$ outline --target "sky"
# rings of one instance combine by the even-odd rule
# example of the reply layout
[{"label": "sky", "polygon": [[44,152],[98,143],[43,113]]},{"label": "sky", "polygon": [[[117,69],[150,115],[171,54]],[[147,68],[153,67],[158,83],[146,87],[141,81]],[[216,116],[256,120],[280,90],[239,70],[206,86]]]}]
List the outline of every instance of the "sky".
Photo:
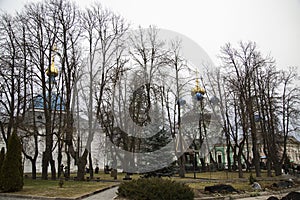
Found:
[{"label": "sky", "polygon": [[[221,65],[217,55],[220,55],[220,47],[229,42],[236,46],[239,41],[251,41],[256,42],[258,48],[265,56],[268,55],[274,57],[277,63],[277,67],[283,69],[292,66],[298,66],[300,69],[300,0],[185,0],[100,0],[103,6],[108,8],[123,16],[131,24],[133,29],[140,25],[146,29],[150,25],[155,25],[159,28],[171,30],[182,34],[191,39],[204,49],[216,66]],[[25,3],[39,0],[0,0],[0,9],[12,13],[16,10],[20,10]],[[77,0],[76,3],[83,8],[94,2],[96,0]]]}]

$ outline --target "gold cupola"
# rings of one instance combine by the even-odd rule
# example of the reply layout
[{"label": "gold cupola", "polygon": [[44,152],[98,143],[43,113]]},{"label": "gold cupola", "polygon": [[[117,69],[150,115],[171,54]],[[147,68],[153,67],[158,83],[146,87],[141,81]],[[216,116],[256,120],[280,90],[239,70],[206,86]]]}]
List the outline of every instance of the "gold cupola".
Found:
[{"label": "gold cupola", "polygon": [[55,54],[57,49],[55,45],[52,50],[53,50],[54,54],[53,52],[51,66],[46,70],[46,74],[50,77],[54,77],[58,76],[58,69],[59,68],[55,67],[55,63],[54,60]]},{"label": "gold cupola", "polygon": [[199,84],[198,73],[198,69],[196,72],[196,86],[192,89],[191,93],[193,93],[190,95],[194,96],[198,94],[199,96],[199,93],[202,97],[204,95],[206,91],[205,90],[202,86],[201,88]]},{"label": "gold cupola", "polygon": [[53,57],[52,62],[50,68],[49,67],[46,71],[46,74],[49,76],[54,76],[54,77],[58,76],[58,70],[55,66],[54,62],[54,58]]},{"label": "gold cupola", "polygon": [[204,88],[199,86],[199,81],[197,77],[196,79],[196,85],[192,90],[192,95],[194,95],[198,93],[199,93],[203,95],[205,94],[205,89]]}]

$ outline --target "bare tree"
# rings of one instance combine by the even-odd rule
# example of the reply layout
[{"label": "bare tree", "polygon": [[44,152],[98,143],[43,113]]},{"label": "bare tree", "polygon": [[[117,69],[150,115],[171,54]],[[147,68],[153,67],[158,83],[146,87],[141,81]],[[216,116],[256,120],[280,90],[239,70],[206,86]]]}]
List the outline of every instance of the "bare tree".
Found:
[{"label": "bare tree", "polygon": [[[69,30],[70,26],[74,28],[73,24],[69,24],[75,21],[74,17],[76,13],[72,13],[73,10],[68,13],[69,9],[73,8],[70,3],[62,1],[57,1],[53,0],[46,3],[34,3],[26,5],[23,16],[26,20],[25,24],[27,36],[27,46],[30,47],[29,52],[33,68],[32,72],[35,73],[36,82],[33,88],[40,93],[40,101],[43,104],[41,108],[44,121],[40,130],[45,130],[45,132],[39,135],[45,137],[45,151],[43,152],[42,179],[48,179],[48,166],[50,163],[51,169],[51,178],[55,180],[56,176],[55,161],[52,154],[57,142],[60,150],[62,145],[61,141],[62,135],[66,127],[62,124],[70,121],[67,120],[63,121],[61,117],[70,116],[70,102],[70,95],[64,95],[65,93],[69,94],[72,86],[72,74],[76,65],[76,54],[74,46],[78,37],[77,31],[70,35],[73,30]],[[60,55],[60,61],[62,68],[62,73],[59,74],[55,65],[54,56]],[[68,96],[66,105],[62,105],[64,96]],[[59,75],[59,80],[55,81],[54,77]],[[59,155],[58,162],[61,163],[61,158]],[[67,114],[63,113],[64,108]],[[68,87],[63,87],[63,85],[68,85]],[[64,21],[65,17],[69,20]],[[57,52],[57,46],[58,48],[60,52]],[[57,140],[53,139],[57,136]],[[64,91],[65,88],[67,92]]]},{"label": "bare tree", "polygon": [[[76,150],[73,145],[74,131],[74,105],[72,105],[73,99],[73,91],[77,74],[79,62],[80,54],[80,44],[79,39],[82,33],[80,23],[80,13],[78,9],[75,4],[67,1],[55,0],[50,2],[50,7],[53,12],[52,17],[56,20],[53,22],[57,25],[58,29],[56,37],[57,39],[57,45],[60,52],[59,52],[61,68],[61,72],[62,76],[61,79],[63,87],[61,89],[59,93],[64,100],[64,120],[63,118],[64,129],[61,129],[62,133],[65,133],[65,138],[63,138],[65,143],[65,148],[67,156],[67,176],[69,177],[71,161],[71,156],[75,159],[75,163],[77,163],[78,157]],[[61,163],[61,157],[59,161]],[[57,164],[60,166],[60,163]]]},{"label": "bare tree", "polygon": [[2,14],[1,17],[0,31],[2,36],[0,41],[1,43],[2,54],[0,62],[1,62],[1,70],[0,74],[1,86],[1,98],[0,102],[1,108],[1,116],[0,123],[2,136],[6,144],[13,130],[17,130],[18,124],[21,120],[24,104],[25,94],[26,90],[22,89],[26,86],[26,78],[26,68],[25,72],[22,64],[22,55],[20,43],[21,38],[19,36],[20,32],[18,30],[17,26],[17,22],[15,18],[7,14]]},{"label": "bare tree", "polygon": [[[240,42],[239,49],[233,48],[230,44],[226,44],[222,49],[222,60],[227,72],[225,79],[228,89],[234,96],[233,100],[237,103],[237,112],[235,112],[234,117],[238,116],[239,120],[235,124],[241,127],[243,135],[242,142],[244,139],[247,150],[251,145],[252,149],[251,154],[241,154],[244,158],[248,167],[251,164],[255,166],[256,176],[260,176],[260,151],[262,150],[267,157],[267,164],[268,174],[271,175],[271,169],[274,168],[276,176],[281,174],[281,167],[286,157],[286,144],[289,133],[297,129],[297,125],[293,123],[292,128],[288,127],[291,125],[290,120],[298,117],[299,112],[297,108],[299,91],[293,85],[296,77],[295,70],[291,70],[282,72],[276,71],[275,62],[270,56],[263,57],[257,49],[255,43],[250,42],[246,43]],[[283,144],[283,151],[282,155],[280,154],[281,148],[280,144]],[[240,154],[238,154],[238,162],[241,159]],[[238,147],[244,149],[243,145]],[[251,155],[254,158],[251,160]]]},{"label": "bare tree", "polygon": [[272,59],[268,59],[264,60],[261,60],[261,67],[255,69],[255,75],[253,78],[254,87],[254,91],[256,98],[256,104],[255,108],[256,112],[254,117],[255,121],[258,126],[258,135],[261,139],[261,144],[265,154],[267,158],[267,164],[268,174],[271,175],[271,166],[273,165],[275,169],[275,173],[277,174],[279,169],[281,172],[281,164],[279,167],[278,156],[279,151],[278,138],[277,124],[278,118],[276,109],[277,101],[277,92],[279,84],[278,77],[278,73],[274,65],[276,63]]},{"label": "bare tree", "polygon": [[226,141],[226,156],[227,160],[228,170],[234,170],[238,169],[239,177],[243,177],[242,164],[242,158],[245,146],[247,135],[240,132],[240,126],[242,122],[240,116],[238,96],[234,91],[233,85],[237,84],[232,77],[228,77],[227,71],[225,71],[223,67],[220,67],[215,69],[211,69],[207,73],[208,81],[209,85],[209,89],[214,96],[213,98],[217,98],[217,104],[219,105],[221,116],[220,122],[222,127],[222,133],[224,134]]},{"label": "bare tree", "polygon": [[290,68],[286,71],[281,71],[280,77],[279,96],[281,96],[279,103],[279,115],[282,120],[278,120],[280,124],[279,128],[279,132],[283,140],[283,145],[282,154],[277,166],[278,170],[276,171],[276,175],[280,175],[282,171],[278,169],[287,159],[287,145],[288,137],[295,133],[299,128],[299,124],[298,122],[300,114],[299,109],[299,102],[300,104],[299,97],[300,93],[299,89],[296,84],[297,78],[296,68]]},{"label": "bare tree", "polygon": [[[0,121],[2,135],[6,143],[11,134],[11,131],[17,131],[19,136],[22,138],[22,142],[25,143],[27,138],[28,138],[35,134],[24,128],[26,118],[25,114],[30,96],[30,85],[31,81],[29,77],[33,74],[28,66],[30,65],[29,57],[29,48],[27,42],[27,36],[25,23],[26,22],[21,14],[14,17],[4,13],[1,16],[1,28],[0,28],[2,37],[0,41],[3,51],[3,55],[0,61],[1,63],[1,99],[0,101],[2,117]],[[38,154],[36,144],[32,146],[28,145],[28,146],[23,145],[23,152],[26,157],[31,159],[32,165],[32,177],[36,178],[36,165],[35,165]],[[34,155],[33,157],[29,156],[26,151],[26,147],[33,147]],[[34,141],[37,141],[36,136]]]},{"label": "bare tree", "polygon": [[[131,66],[134,75],[130,77],[131,81],[130,87],[130,91],[133,95],[131,99],[130,108],[129,112],[133,121],[139,128],[147,125],[151,126],[150,122],[155,119],[150,119],[149,114],[151,109],[155,109],[158,107],[153,106],[153,103],[162,98],[160,89],[158,88],[161,82],[160,78],[161,76],[161,68],[167,64],[167,58],[166,60],[167,51],[165,44],[159,37],[158,34],[159,30],[155,27],[150,27],[147,29],[140,28],[129,36],[129,54]],[[135,145],[134,152],[141,152],[143,148],[147,148],[146,139],[143,143],[140,139],[142,132],[137,128],[132,132],[135,139],[131,141],[131,150]],[[135,158],[141,163],[146,162],[147,158]],[[162,112],[157,110],[154,112]]]},{"label": "bare tree", "polygon": [[[188,84],[190,80],[185,79],[187,78],[180,77],[180,72],[188,69],[186,62],[187,63],[181,55],[181,42],[178,38],[177,40],[171,41],[171,45],[170,49],[167,53],[167,59],[165,62],[172,68],[167,71],[161,73],[164,78],[162,82],[172,79],[169,74],[171,70],[175,71],[175,76],[173,81],[169,84],[164,84],[163,91],[164,98],[167,110],[168,119],[172,137],[175,139],[177,133],[177,140],[180,140],[179,143],[183,143],[183,139],[181,131],[181,123],[182,113],[181,109],[182,105],[183,97],[187,91],[183,90],[185,84]],[[186,150],[183,148],[183,144],[179,144],[179,147],[174,147],[178,157],[178,162],[180,169],[179,173],[180,177],[185,177],[185,154],[182,152]],[[175,84],[175,88],[171,87]],[[173,107],[173,112],[171,111]]]},{"label": "bare tree", "polygon": [[[103,9],[100,4],[94,4],[91,8],[87,9],[82,16],[83,24],[83,28],[85,31],[85,38],[88,42],[88,51],[87,74],[83,76],[89,80],[89,84],[86,84],[86,87],[89,92],[85,97],[88,116],[89,130],[86,146],[80,158],[80,162],[78,166],[78,178],[83,177],[84,173],[84,168],[87,162],[87,157],[91,152],[91,143],[93,139],[95,131],[91,128],[96,125],[94,108],[96,107],[96,115],[99,120],[100,118],[100,123],[104,123],[101,117],[105,111],[103,108],[113,97],[112,91],[120,77],[124,66],[124,60],[122,60],[123,50],[123,37],[127,30],[128,26],[123,18],[109,10]],[[91,156],[89,156],[90,169],[92,169],[92,163]],[[97,101],[94,103],[94,98]],[[90,171],[92,176],[93,171]]]},{"label": "bare tree", "polygon": [[[232,170],[231,149],[235,148],[240,145],[232,145],[232,139],[234,139],[234,141],[239,141],[238,137],[238,133],[235,132],[234,125],[234,118],[230,118],[230,116],[233,116],[235,106],[234,105],[232,101],[230,101],[232,97],[230,94],[230,89],[229,91],[225,84],[225,79],[224,75],[221,71],[221,67],[217,67],[219,68],[213,68],[207,69],[207,73],[206,71],[209,86],[210,90],[213,95],[211,102],[216,104],[220,106],[221,119],[220,123],[222,124],[222,135],[223,133],[226,139],[226,154],[228,169],[230,171]],[[214,109],[214,105],[213,108],[213,112],[217,112]],[[234,149],[233,152],[236,152],[236,149]]]},{"label": "bare tree", "polygon": [[50,163],[51,169],[51,178],[54,179],[56,178],[55,162],[52,154],[54,142],[53,137],[54,139],[53,115],[51,95],[53,90],[51,83],[51,81],[47,81],[46,70],[50,69],[52,61],[53,48],[56,41],[55,35],[57,32],[57,28],[54,22],[53,27],[49,22],[49,13],[45,13],[46,6],[42,4],[29,4],[26,10],[26,13],[28,21],[27,27],[29,31],[30,39],[29,37],[30,43],[29,44],[34,48],[33,53],[33,60],[36,65],[36,69],[38,72],[39,83],[37,83],[41,89],[41,94],[43,101],[43,113],[45,121],[44,128],[45,126],[45,151],[43,152],[42,167],[42,179],[48,179],[48,166]]},{"label": "bare tree", "polygon": [[29,105],[34,105],[34,97],[35,93],[34,89],[35,81],[35,74],[33,70],[31,59],[31,52],[32,50],[28,44],[28,37],[26,25],[27,21],[26,20],[26,16],[21,13],[16,16],[16,19],[18,19],[18,26],[23,28],[20,31],[20,42],[17,44],[20,46],[22,54],[22,62],[24,74],[27,74],[28,78],[24,79],[27,83],[24,83],[24,96],[23,119],[21,124],[19,124],[19,130],[22,130],[19,136],[22,142],[23,146],[22,152],[26,159],[30,160],[31,166],[32,179],[36,179],[37,169],[36,163],[39,153],[39,135],[38,126],[34,116],[31,124],[26,118],[28,117],[27,113],[28,109],[35,109]]},{"label": "bare tree", "polygon": [[259,67],[260,61],[256,59],[261,58],[257,52],[255,43],[250,42],[246,43],[240,42],[239,49],[236,49],[231,46],[231,44],[226,44],[222,49],[222,61],[229,71],[230,77],[227,79],[231,87],[236,94],[237,99],[238,97],[239,109],[239,116],[240,116],[244,139],[247,139],[249,135],[251,138],[253,159],[252,160],[255,167],[257,177],[261,176],[260,175],[260,158],[258,148],[257,128],[254,120],[255,102],[255,98],[253,88],[252,78],[254,75],[255,69]]}]

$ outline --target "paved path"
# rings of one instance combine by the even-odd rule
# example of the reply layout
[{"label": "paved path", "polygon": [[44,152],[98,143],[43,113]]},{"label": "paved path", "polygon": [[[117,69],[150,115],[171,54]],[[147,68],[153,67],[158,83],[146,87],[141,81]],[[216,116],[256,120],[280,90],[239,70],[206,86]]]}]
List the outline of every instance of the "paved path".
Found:
[{"label": "paved path", "polygon": [[110,200],[115,199],[113,198],[117,196],[116,194],[118,187],[115,187],[111,188],[102,192],[95,194],[86,198],[83,199],[85,200]]}]

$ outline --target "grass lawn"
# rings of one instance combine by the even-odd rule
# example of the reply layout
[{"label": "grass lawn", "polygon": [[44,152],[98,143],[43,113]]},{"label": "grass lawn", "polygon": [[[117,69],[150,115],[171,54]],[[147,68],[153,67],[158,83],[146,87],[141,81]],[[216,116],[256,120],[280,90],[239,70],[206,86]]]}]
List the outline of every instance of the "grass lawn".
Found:
[{"label": "grass lawn", "polygon": [[[106,188],[117,185],[122,181],[125,176],[124,172],[118,174],[117,182],[112,182],[113,178],[109,174],[105,174],[101,171],[99,174],[95,174],[94,177],[95,180],[99,179],[104,181],[95,182],[97,181],[73,181],[73,177],[77,174],[71,174],[71,181],[64,181],[62,187],[59,186],[59,180],[32,180],[29,175],[28,178],[24,178],[24,186],[22,191],[16,192],[13,194],[22,195],[49,197],[75,198]],[[236,172],[216,171],[218,172],[214,172],[196,173],[196,180],[193,173],[187,173],[185,178],[180,178],[178,175],[171,177],[172,180],[177,181],[184,182],[194,189],[204,191],[205,186],[209,186],[221,183],[233,185],[232,186],[236,189],[240,191],[253,191],[249,182],[250,173],[244,173],[244,178],[238,178],[238,173]],[[266,173],[262,172],[262,177],[257,180],[264,189],[269,186],[273,183],[281,179],[283,177],[275,177],[267,178]],[[141,175],[135,174],[131,177],[134,179],[138,179]],[[88,175],[86,175],[87,180]],[[163,178],[170,179],[165,177]]]},{"label": "grass lawn", "polygon": [[37,196],[44,197],[62,197],[66,198],[67,197],[74,198],[79,197],[92,192],[116,185],[118,183],[108,182],[101,182],[73,181],[64,181],[64,183],[62,187],[59,186],[59,180],[40,180],[24,179],[24,183],[23,190],[18,192],[13,193],[13,194],[22,195]]},{"label": "grass lawn", "polygon": [[[238,172],[237,172],[218,171],[214,172],[196,173],[196,179],[194,179],[194,174],[192,173],[188,173],[186,174],[184,179],[182,179],[178,177],[173,177],[172,179],[176,181],[180,181],[184,182],[190,186],[191,188],[199,190],[204,190],[205,186],[210,186],[218,184],[230,184],[236,189],[240,191],[245,191],[249,192],[253,191],[249,180],[250,174],[249,172],[244,172],[244,178],[238,178]],[[258,178],[255,177],[255,172],[252,172],[253,177],[258,181],[262,188],[266,188],[270,187],[273,183],[277,182],[285,178],[281,176],[275,177],[267,177],[267,173],[263,170],[261,174],[262,176]]]},{"label": "grass lawn", "polygon": [[[109,174],[105,174],[102,170],[99,174],[94,174],[94,180],[100,179],[100,181],[72,181],[77,174],[71,174],[70,181],[63,181],[63,185],[61,188],[59,185],[59,180],[40,180],[41,174],[37,174],[38,178],[35,180],[31,180],[31,174],[26,174],[24,181],[24,185],[22,190],[17,192],[12,193],[10,194],[16,195],[20,195],[42,197],[48,197],[71,198],[77,198],[87,194],[107,188],[117,185],[122,181],[126,174],[122,173],[118,173],[117,182],[113,181],[114,179]],[[137,179],[141,176],[136,174],[130,177]],[[90,176],[86,173],[85,177],[86,179]]]},{"label": "grass lawn", "polygon": [[[30,177],[30,174],[27,174],[27,178],[24,178],[24,183],[23,190],[12,194],[21,195],[35,196],[48,197],[75,198],[106,188],[116,185],[118,185],[121,180],[122,182],[125,175],[124,173],[119,173],[117,179],[118,182],[112,182],[113,178],[109,174],[105,174],[102,170],[99,174],[94,174],[94,180],[100,179],[101,181],[98,182],[94,181],[72,181],[76,174],[71,174],[70,181],[63,181],[63,185],[61,188],[59,185],[59,180],[42,180],[39,178],[33,181]],[[138,175],[131,176],[136,179],[140,176]],[[86,173],[85,177],[86,179],[90,176]],[[37,174],[38,178],[42,174]]]}]

